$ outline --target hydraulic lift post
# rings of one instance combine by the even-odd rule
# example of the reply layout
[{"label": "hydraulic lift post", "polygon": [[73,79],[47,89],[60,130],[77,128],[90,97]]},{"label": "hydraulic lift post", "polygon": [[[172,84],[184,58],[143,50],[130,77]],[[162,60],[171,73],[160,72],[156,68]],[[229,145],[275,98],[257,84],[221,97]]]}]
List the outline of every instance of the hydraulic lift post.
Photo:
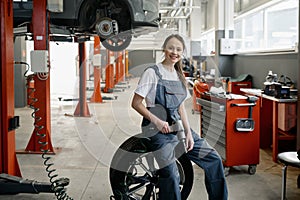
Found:
[{"label": "hydraulic lift post", "polygon": [[[15,147],[15,130],[19,125],[19,118],[14,115],[14,72],[13,59],[14,55],[13,44],[13,8],[12,10],[13,1],[10,0],[0,2],[0,58],[1,71],[0,75],[1,87],[0,100],[1,104],[0,111],[1,115],[0,122],[0,189],[0,195],[5,194],[29,193],[52,192],[50,183],[44,183],[21,178],[21,172],[17,161]],[[42,2],[41,0],[37,2]]]},{"label": "hydraulic lift post", "polygon": [[0,51],[1,71],[0,76],[1,86],[0,103],[1,101],[0,114],[1,114],[0,121],[0,174],[5,173],[17,176],[21,176],[20,168],[17,161],[15,149],[15,129],[18,125],[18,118],[14,117],[14,68],[13,61],[14,57],[13,42],[13,0],[8,0],[6,1],[1,1],[0,8],[0,40],[1,38],[0,44],[1,46]]},{"label": "hydraulic lift post", "polygon": [[91,117],[87,103],[86,92],[86,55],[85,42],[83,41],[79,41],[79,84],[79,101],[76,108],[74,112],[74,116],[83,117]]},{"label": "hydraulic lift post", "polygon": [[109,93],[113,92],[114,84],[114,66],[115,65],[111,64],[111,55],[114,53],[108,50],[106,50],[107,58],[107,64],[105,70],[105,86],[104,91],[105,93]]},{"label": "hydraulic lift post", "polygon": [[121,56],[120,61],[121,64],[119,65],[121,65],[120,70],[120,80],[121,82],[125,81],[125,67],[124,63],[125,61],[124,56],[125,52],[124,49],[121,53],[120,51],[120,58]]},{"label": "hydraulic lift post", "polygon": [[[101,88],[101,68],[100,63],[95,64],[95,58],[93,63],[94,67],[94,91],[93,93],[90,101],[93,102],[98,103],[102,103]],[[100,40],[99,36],[95,36],[94,39],[94,57],[96,57],[96,59],[99,59],[98,62],[101,62],[100,57],[100,48],[101,48],[100,44]]]},{"label": "hydraulic lift post", "polygon": [[125,76],[126,78],[129,77],[129,55],[128,50],[125,50]]},{"label": "hydraulic lift post", "polygon": [[114,83],[115,85],[119,83],[120,79],[120,57],[119,52],[114,52],[115,64],[115,78]]},{"label": "hydraulic lift post", "polygon": [[[50,92],[50,68],[46,78],[44,79],[39,78],[38,74],[34,74],[34,97],[38,100],[32,105],[39,110],[35,114],[35,121],[34,123],[35,127],[25,150],[25,153],[42,153],[41,148],[48,150],[48,153],[54,153],[54,149],[52,145],[51,138],[51,127]],[[47,0],[34,0],[33,3],[32,26],[33,28],[34,50],[49,50],[49,26],[47,12]],[[39,142],[40,138],[37,134],[37,132],[42,135],[46,135],[43,138],[44,145]]]},{"label": "hydraulic lift post", "polygon": [[116,52],[115,54],[117,58],[116,59],[116,75],[115,84],[119,84],[123,82],[124,80],[124,73],[125,69],[124,71],[123,56],[123,51],[119,51],[121,52]]}]

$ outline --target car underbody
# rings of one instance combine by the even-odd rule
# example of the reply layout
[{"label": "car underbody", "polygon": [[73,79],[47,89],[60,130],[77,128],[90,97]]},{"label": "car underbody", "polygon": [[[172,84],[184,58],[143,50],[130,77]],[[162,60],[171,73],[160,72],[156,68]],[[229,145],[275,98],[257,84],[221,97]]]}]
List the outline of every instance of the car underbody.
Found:
[{"label": "car underbody", "polygon": [[[104,47],[113,51],[119,51],[124,49],[129,46],[132,38],[144,34],[158,30],[158,21],[159,23],[158,10],[156,7],[155,0],[83,0],[64,0],[64,12],[49,12],[50,36],[51,40],[64,40],[68,41],[75,37],[84,37],[98,35]],[[32,20],[33,4],[32,0],[26,1],[13,2],[14,12],[14,21],[15,35],[26,34],[31,34],[30,28],[30,24]],[[22,31],[17,31],[23,28]]]}]

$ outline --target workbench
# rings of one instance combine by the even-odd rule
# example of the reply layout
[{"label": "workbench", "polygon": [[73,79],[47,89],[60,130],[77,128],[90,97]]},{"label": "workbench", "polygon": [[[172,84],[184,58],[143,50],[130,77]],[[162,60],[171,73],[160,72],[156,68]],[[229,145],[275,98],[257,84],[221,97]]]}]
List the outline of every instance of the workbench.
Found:
[{"label": "workbench", "polygon": [[[264,95],[262,89],[244,88],[239,89],[245,94],[254,95],[260,98],[261,106],[260,112],[261,122],[260,133],[261,131],[260,144],[260,148],[272,147],[272,158],[274,162],[277,162],[277,157],[279,150],[278,143],[282,140],[290,140],[288,141],[296,140],[296,134],[289,131],[284,131],[278,128],[278,105],[291,105],[296,106],[297,98],[286,98],[281,99],[270,96],[265,94]],[[296,119],[296,113],[295,116]]]}]

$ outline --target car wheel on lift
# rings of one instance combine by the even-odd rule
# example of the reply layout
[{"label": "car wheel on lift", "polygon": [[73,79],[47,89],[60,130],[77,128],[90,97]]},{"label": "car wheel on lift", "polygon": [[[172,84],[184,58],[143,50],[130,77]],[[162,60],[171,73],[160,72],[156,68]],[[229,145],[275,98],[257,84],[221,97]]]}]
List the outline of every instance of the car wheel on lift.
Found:
[{"label": "car wheel on lift", "polygon": [[249,165],[248,170],[248,172],[250,175],[254,175],[256,172],[256,165]]},{"label": "car wheel on lift", "polygon": [[120,34],[113,36],[107,39],[101,41],[102,45],[107,49],[111,51],[121,51],[125,49],[130,45],[132,37],[130,33],[120,33]]},{"label": "car wheel on lift", "polygon": [[101,39],[106,39],[113,36],[118,33],[118,26],[116,21],[111,19],[111,18],[106,17],[102,17],[96,24],[96,29],[97,33]]}]

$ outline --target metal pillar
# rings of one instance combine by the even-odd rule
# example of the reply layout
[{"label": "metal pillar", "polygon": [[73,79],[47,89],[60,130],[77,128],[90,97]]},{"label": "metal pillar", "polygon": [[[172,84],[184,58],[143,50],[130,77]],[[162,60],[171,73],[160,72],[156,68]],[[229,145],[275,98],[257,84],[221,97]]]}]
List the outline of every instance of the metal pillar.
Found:
[{"label": "metal pillar", "polygon": [[0,61],[1,65],[0,80],[1,85],[0,88],[0,117],[0,170],[0,174],[5,173],[17,176],[21,176],[21,174],[17,159],[16,160],[15,143],[15,133],[14,129],[9,122],[13,122],[14,116],[14,70],[13,61],[14,57],[13,42],[13,17],[12,0],[8,0],[6,1],[0,1],[0,46],[1,44],[0,53]]},{"label": "metal pillar", "polygon": [[90,115],[89,109],[87,104],[86,91],[86,56],[85,43],[83,42],[79,42],[79,64],[80,62],[79,71],[80,71],[79,76],[79,101],[75,110],[74,115],[74,116],[85,117],[89,117]]},{"label": "metal pillar", "polygon": [[106,77],[105,82],[105,86],[104,91],[105,93],[109,93],[113,92],[114,82],[113,76],[114,72],[114,68],[113,64],[108,64],[105,71],[106,76],[104,77]]},{"label": "metal pillar", "polygon": [[[102,103],[101,88],[101,80],[101,66],[99,65],[95,65],[95,61],[94,63],[94,91],[90,100],[90,102],[101,103]],[[100,47],[101,49],[100,42],[100,38],[97,36],[95,36],[94,39],[94,56],[98,55],[99,57],[100,55]],[[101,60],[98,61],[101,62]]]},{"label": "metal pillar", "polygon": [[128,77],[129,77],[129,61],[128,54],[128,50],[125,50],[125,76]]},{"label": "metal pillar", "polygon": [[117,84],[123,81],[124,81],[124,73],[125,69],[124,71],[123,56],[123,51],[119,52],[116,52],[117,59],[116,60],[116,76],[115,83]]},{"label": "metal pillar", "polygon": [[[51,128],[50,119],[51,115],[50,110],[50,71],[46,74],[38,73],[34,75],[34,96],[37,101],[32,105],[38,109],[35,113],[35,120],[34,125],[35,127],[28,144],[24,152],[31,153],[43,153],[42,150],[46,150],[50,153],[54,153],[51,140]],[[34,50],[49,50],[48,17],[48,14],[46,9],[47,5],[47,0],[33,0],[33,9],[32,22],[33,30],[34,46]]]},{"label": "metal pillar", "polygon": [[116,72],[114,83],[117,84],[119,83],[120,79],[120,63],[119,52],[114,52],[115,58],[115,70],[116,68],[115,72]]},{"label": "metal pillar", "polygon": [[120,58],[121,56],[120,61],[120,81],[125,81],[125,68],[124,61],[125,55],[124,57],[125,51],[121,51],[123,52],[120,52]]},{"label": "metal pillar", "polygon": [[107,51],[107,63],[105,71],[105,85],[104,92],[109,93],[111,93],[113,91],[114,83],[114,68],[113,64],[110,64],[111,53],[108,49]]}]

